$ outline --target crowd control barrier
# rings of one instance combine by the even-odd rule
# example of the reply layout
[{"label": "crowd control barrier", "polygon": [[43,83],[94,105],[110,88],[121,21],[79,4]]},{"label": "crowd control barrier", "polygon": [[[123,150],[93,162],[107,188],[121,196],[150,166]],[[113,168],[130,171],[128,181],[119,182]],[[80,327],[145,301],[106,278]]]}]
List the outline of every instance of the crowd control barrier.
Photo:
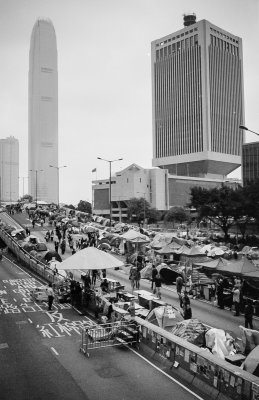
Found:
[{"label": "crowd control barrier", "polygon": [[259,378],[215,356],[209,352],[182,339],[138,317],[134,317],[135,322],[140,326],[140,348],[147,346],[153,356],[157,355],[160,361],[164,362],[165,366],[175,375],[191,384],[204,393],[208,394],[212,399],[253,400],[259,400]]},{"label": "crowd control barrier", "polygon": [[124,321],[116,321],[116,322],[97,325],[96,326],[83,328],[81,338],[82,339],[81,344],[80,351],[89,357],[89,351],[94,349],[98,349],[108,347],[120,345],[127,345],[139,342],[139,327],[134,322]]},{"label": "crowd control barrier", "polygon": [[46,265],[31,255],[20,246],[12,236],[8,234],[5,230],[0,228],[0,237],[6,245],[11,252],[15,255],[19,262],[34,273],[41,277],[46,281],[50,283],[55,284],[60,283],[60,281],[64,279],[59,273],[51,269]]}]

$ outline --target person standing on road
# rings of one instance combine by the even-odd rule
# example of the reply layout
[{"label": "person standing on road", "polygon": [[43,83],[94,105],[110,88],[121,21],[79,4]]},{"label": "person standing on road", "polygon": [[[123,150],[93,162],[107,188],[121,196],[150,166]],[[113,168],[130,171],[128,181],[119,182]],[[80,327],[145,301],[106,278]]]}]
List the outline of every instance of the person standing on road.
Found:
[{"label": "person standing on road", "polygon": [[176,279],[176,288],[179,299],[181,299],[181,295],[183,284],[183,280],[181,276],[178,276]]},{"label": "person standing on road", "polygon": [[238,316],[240,315],[240,290],[238,286],[235,286],[232,292],[233,294],[233,302],[235,309],[235,314],[233,315]]},{"label": "person standing on road", "polygon": [[248,325],[250,329],[253,329],[253,304],[252,300],[248,299],[247,303],[244,310],[245,322],[245,328],[248,328]]},{"label": "person standing on road", "polygon": [[155,278],[155,284],[156,294],[159,299],[161,299],[161,283],[162,285],[161,277],[159,273],[158,272]]},{"label": "person standing on road", "polygon": [[152,281],[151,286],[151,290],[155,290],[154,287],[155,282],[155,278],[158,273],[158,272],[155,265],[153,263],[152,268],[152,273],[151,277]]},{"label": "person standing on road", "polygon": [[55,297],[54,292],[52,286],[52,284],[50,283],[47,289],[48,301],[48,311],[51,311],[52,305]]}]

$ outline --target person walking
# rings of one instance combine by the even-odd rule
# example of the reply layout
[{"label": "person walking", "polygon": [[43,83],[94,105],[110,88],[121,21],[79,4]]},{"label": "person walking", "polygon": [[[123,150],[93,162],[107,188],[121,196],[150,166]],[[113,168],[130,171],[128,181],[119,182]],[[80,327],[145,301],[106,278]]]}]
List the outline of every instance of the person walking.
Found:
[{"label": "person walking", "polygon": [[184,306],[183,315],[183,316],[185,320],[193,318],[192,317],[192,310],[190,304],[187,304],[185,308]]},{"label": "person walking", "polygon": [[245,322],[245,328],[248,328],[248,325],[250,329],[253,329],[253,304],[252,300],[248,299],[247,303],[244,310]]},{"label": "person walking", "polygon": [[137,268],[137,269],[135,277],[135,285],[137,290],[141,289],[140,288],[140,283],[141,275],[140,268]]},{"label": "person walking", "polygon": [[63,255],[64,255],[66,248],[66,243],[65,239],[63,239],[60,246],[62,254]]},{"label": "person walking", "polygon": [[235,286],[232,292],[233,294],[233,302],[235,309],[235,314],[233,315],[238,316],[240,315],[240,290],[238,286]]},{"label": "person walking", "polygon": [[158,272],[155,265],[153,263],[152,268],[152,273],[151,278],[152,282],[151,285],[151,290],[155,290],[154,286],[155,284],[155,278],[158,273]]},{"label": "person walking", "polygon": [[131,270],[130,268],[129,279],[131,282],[132,292],[134,291],[135,287],[136,279],[137,269],[135,265],[132,265]]},{"label": "person walking", "polygon": [[162,283],[160,274],[158,272],[155,278],[155,286],[156,294],[159,299],[161,299],[161,287]]},{"label": "person walking", "polygon": [[180,276],[179,275],[176,279],[176,288],[177,292],[180,302],[181,302],[182,291],[183,283],[183,278]]},{"label": "person walking", "polygon": [[50,282],[49,285],[47,289],[48,301],[48,311],[51,311],[52,306],[55,296],[52,286],[52,285]]},{"label": "person walking", "polygon": [[97,269],[93,269],[92,272],[92,285],[95,286],[98,272]]}]

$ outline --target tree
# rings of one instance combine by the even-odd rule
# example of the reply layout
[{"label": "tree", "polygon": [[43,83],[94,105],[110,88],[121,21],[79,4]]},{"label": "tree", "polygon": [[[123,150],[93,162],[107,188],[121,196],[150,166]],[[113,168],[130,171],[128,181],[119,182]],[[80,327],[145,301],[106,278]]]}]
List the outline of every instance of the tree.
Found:
[{"label": "tree", "polygon": [[92,212],[92,207],[90,202],[82,200],[80,200],[77,207],[77,210],[80,211],[91,214]]},{"label": "tree", "polygon": [[132,198],[127,202],[128,210],[128,217],[130,221],[136,220],[139,224],[143,221],[144,221],[144,215],[146,219],[147,218],[149,214],[148,215],[150,208],[150,204],[143,198]]},{"label": "tree", "polygon": [[184,209],[183,207],[179,207],[175,206],[175,207],[170,208],[167,213],[166,213],[164,218],[165,222],[176,222],[180,223],[187,222],[188,224],[190,217],[190,213],[185,210]]},{"label": "tree", "polygon": [[200,219],[204,218],[208,219],[221,228],[224,233],[225,241],[229,240],[228,239],[228,231],[235,221],[236,209],[239,203],[234,189],[226,186],[221,186],[223,187],[209,189],[198,187],[193,187],[191,190],[191,200],[190,205],[198,210],[198,214]]},{"label": "tree", "polygon": [[23,201],[31,203],[33,201],[33,197],[31,195],[27,194],[23,195],[25,196],[22,196],[20,200]]}]

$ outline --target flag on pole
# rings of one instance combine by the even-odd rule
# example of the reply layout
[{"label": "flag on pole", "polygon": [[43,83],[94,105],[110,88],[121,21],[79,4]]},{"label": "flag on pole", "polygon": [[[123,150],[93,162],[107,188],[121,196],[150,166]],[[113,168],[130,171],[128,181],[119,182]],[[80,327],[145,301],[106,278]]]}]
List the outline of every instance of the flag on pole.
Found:
[{"label": "flag on pole", "polygon": [[92,173],[96,172],[96,168],[95,167],[92,171]]}]

